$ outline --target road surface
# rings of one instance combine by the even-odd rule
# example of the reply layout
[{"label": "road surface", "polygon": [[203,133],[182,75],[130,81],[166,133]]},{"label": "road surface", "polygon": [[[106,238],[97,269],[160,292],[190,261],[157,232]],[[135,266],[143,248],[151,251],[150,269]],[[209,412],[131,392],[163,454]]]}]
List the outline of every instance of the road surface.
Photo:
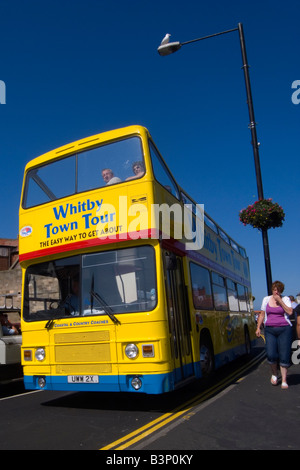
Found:
[{"label": "road surface", "polygon": [[[101,457],[106,464],[129,464],[133,466],[168,463],[191,464],[200,458],[200,450],[300,449],[300,367],[294,364],[289,371],[289,390],[283,390],[270,384],[270,371],[265,359],[263,348],[255,348],[248,360],[240,359],[216,372],[208,383],[199,382],[172,393],[161,396],[116,393],[25,391],[20,380],[0,386],[0,411],[1,417],[0,450],[102,450]],[[151,461],[160,455],[162,459],[169,455],[181,459],[193,455],[193,459],[179,462]],[[124,455],[128,457],[143,455],[145,459],[138,461],[107,461]]]}]

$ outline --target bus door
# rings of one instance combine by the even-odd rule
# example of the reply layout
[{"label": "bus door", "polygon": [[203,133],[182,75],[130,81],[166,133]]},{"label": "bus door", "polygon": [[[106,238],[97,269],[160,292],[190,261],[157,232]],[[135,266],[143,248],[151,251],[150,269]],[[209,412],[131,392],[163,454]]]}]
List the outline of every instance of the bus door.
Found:
[{"label": "bus door", "polygon": [[171,348],[174,366],[175,382],[177,383],[190,376],[194,375],[194,370],[193,365],[190,332],[191,330],[189,312],[183,274],[182,259],[174,254],[166,251],[164,254],[165,261],[166,283],[166,287],[168,310],[169,325],[171,342]]}]

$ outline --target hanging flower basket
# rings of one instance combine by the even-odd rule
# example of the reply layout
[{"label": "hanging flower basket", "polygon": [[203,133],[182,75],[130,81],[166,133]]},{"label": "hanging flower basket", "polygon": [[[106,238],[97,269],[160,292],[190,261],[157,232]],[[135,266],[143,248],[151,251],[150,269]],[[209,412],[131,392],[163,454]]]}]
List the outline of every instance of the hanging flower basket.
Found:
[{"label": "hanging flower basket", "polygon": [[248,206],[247,208],[240,211],[239,216],[240,220],[245,226],[249,224],[254,228],[261,230],[267,230],[273,228],[281,227],[285,218],[285,214],[281,206],[277,203],[272,202],[272,199],[264,199],[256,201],[254,204]]}]

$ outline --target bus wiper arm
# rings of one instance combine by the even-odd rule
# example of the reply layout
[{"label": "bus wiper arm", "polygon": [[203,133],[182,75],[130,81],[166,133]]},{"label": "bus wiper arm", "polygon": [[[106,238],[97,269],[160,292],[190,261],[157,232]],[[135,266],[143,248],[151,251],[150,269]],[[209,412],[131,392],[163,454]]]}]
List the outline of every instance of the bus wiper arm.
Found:
[{"label": "bus wiper arm", "polygon": [[52,318],[53,319],[49,319],[46,324],[45,327],[46,329],[50,329],[52,328],[54,323],[54,319]]},{"label": "bus wiper arm", "polygon": [[119,320],[115,317],[110,308],[98,293],[92,290],[91,289],[90,294],[98,301],[105,312],[109,317],[115,324],[121,324]]},{"label": "bus wiper arm", "polygon": [[49,319],[45,325],[46,330],[47,329],[51,329],[53,326],[56,318],[57,319],[61,318],[61,312],[57,312],[52,314],[52,318]]}]

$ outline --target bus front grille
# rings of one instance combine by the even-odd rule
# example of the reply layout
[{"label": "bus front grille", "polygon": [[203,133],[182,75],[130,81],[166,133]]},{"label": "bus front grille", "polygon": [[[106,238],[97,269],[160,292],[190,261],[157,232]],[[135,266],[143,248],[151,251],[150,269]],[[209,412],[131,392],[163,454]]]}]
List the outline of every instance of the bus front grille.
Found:
[{"label": "bus front grille", "polygon": [[60,375],[87,374],[91,374],[112,373],[110,336],[109,331],[88,331],[86,332],[58,333],[54,335],[54,345],[56,368],[56,373]]}]

